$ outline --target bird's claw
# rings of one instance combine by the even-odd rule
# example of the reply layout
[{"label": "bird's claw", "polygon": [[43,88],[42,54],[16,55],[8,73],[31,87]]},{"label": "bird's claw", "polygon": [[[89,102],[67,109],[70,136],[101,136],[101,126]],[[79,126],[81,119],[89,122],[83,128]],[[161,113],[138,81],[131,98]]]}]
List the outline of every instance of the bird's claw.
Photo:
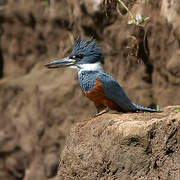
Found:
[{"label": "bird's claw", "polygon": [[105,109],[98,113],[96,113],[94,117],[96,117],[108,112],[109,111],[109,107],[106,107]]}]

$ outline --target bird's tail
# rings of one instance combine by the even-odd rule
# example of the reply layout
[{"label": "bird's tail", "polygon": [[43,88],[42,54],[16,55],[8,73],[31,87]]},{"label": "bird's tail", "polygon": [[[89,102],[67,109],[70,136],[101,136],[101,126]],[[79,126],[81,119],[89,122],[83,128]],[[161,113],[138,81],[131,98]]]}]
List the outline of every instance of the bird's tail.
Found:
[{"label": "bird's tail", "polygon": [[152,112],[162,112],[164,111],[158,110],[157,110],[145,107],[137,105],[133,103],[134,107],[135,105],[136,111]]}]

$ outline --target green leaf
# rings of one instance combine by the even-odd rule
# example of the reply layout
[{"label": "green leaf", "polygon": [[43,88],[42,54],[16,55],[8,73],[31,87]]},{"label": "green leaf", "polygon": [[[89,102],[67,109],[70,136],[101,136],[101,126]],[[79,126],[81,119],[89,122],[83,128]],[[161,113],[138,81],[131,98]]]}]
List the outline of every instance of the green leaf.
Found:
[{"label": "green leaf", "polygon": [[128,24],[135,24],[135,21],[134,20],[130,20],[129,19]]},{"label": "green leaf", "polygon": [[149,18],[150,17],[145,17],[145,18],[139,13],[137,13],[135,17],[135,19],[130,20],[129,19],[128,24],[134,24],[139,25],[148,20]]},{"label": "green leaf", "polygon": [[175,109],[174,112],[176,113],[180,112],[180,109]]}]

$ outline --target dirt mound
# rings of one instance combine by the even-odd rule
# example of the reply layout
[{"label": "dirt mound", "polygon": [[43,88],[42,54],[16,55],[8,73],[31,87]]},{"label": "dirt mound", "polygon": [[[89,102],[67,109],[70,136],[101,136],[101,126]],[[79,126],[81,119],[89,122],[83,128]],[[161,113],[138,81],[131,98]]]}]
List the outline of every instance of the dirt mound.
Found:
[{"label": "dirt mound", "polygon": [[180,113],[173,112],[176,108],[180,108],[180,106],[175,107],[164,108],[164,113],[155,113],[151,114],[147,113],[131,114],[122,114],[121,116],[117,114],[106,114],[84,122],[77,123],[71,130],[70,134],[67,138],[65,147],[61,155],[61,160],[58,173],[57,180],[68,179],[99,179],[103,180],[108,179],[119,179],[123,180],[130,179],[165,179],[178,180],[179,178],[180,159],[179,155],[180,151]]},{"label": "dirt mound", "polygon": [[[122,10],[124,17],[112,12],[111,17],[107,17],[101,4],[86,1],[81,3],[77,0],[73,1],[58,1],[53,5],[49,6],[41,1],[32,1],[19,0],[15,1],[11,1],[0,9],[0,104],[0,169],[4,169],[0,175],[0,179],[6,180],[23,179],[44,179],[55,177],[58,165],[57,161],[64,146],[66,136],[74,122],[84,120],[91,117],[95,112],[95,106],[88,100],[82,96],[77,79],[77,73],[71,70],[46,70],[43,65],[54,58],[67,56],[71,51],[74,40],[78,35],[85,39],[92,37],[97,38],[97,43],[101,46],[105,54],[105,71],[117,79],[119,83],[123,86],[129,97],[136,103],[141,105],[155,107],[157,103],[160,107],[180,104],[179,48],[179,30],[173,18],[180,19],[178,11],[174,11],[168,8],[167,4],[155,3],[151,2],[147,3],[132,3],[130,6],[134,12],[140,11],[146,16],[150,16],[150,21],[145,28],[147,36],[147,46],[145,50],[149,51],[145,59],[142,52],[138,52],[138,58],[129,55],[134,49],[137,50],[136,45],[142,45],[142,31],[135,26],[127,25],[127,18],[126,11]],[[167,18],[165,12],[176,12],[176,14]]]}]

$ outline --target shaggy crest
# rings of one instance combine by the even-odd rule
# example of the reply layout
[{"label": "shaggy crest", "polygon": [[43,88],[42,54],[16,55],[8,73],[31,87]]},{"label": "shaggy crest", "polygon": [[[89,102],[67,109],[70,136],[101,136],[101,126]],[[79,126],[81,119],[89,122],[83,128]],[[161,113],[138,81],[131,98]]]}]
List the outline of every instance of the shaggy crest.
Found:
[{"label": "shaggy crest", "polygon": [[75,40],[73,49],[70,55],[70,57],[79,55],[84,57],[83,58],[82,61],[87,61],[85,62],[93,63],[97,61],[100,61],[103,65],[104,63],[104,56],[102,52],[100,47],[96,45],[96,41],[95,39],[85,40],[81,40],[81,38],[79,37]]}]

